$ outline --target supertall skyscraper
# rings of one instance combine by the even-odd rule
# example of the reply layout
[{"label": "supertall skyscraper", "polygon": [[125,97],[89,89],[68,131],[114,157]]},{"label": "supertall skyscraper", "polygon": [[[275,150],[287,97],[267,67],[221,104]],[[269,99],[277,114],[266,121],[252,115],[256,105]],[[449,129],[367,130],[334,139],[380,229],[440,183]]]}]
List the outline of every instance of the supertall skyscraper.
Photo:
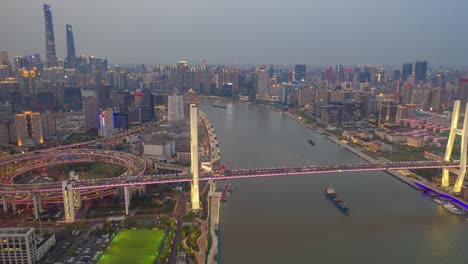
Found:
[{"label": "supertall skyscraper", "polygon": [[55,39],[54,34],[52,17],[52,13],[50,5],[44,4],[44,14],[45,22],[46,44],[46,58],[49,66],[54,66],[57,64],[57,60],[55,44]]},{"label": "supertall skyscraper", "polygon": [[75,50],[74,39],[73,35],[72,26],[67,24],[66,27],[66,31],[67,49],[67,59],[74,58],[76,58],[76,54]]}]

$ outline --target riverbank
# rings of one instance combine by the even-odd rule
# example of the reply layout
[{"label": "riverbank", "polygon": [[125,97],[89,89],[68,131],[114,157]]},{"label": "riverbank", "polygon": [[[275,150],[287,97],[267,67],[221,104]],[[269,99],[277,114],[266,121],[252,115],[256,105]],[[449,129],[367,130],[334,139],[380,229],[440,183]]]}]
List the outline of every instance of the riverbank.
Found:
[{"label": "riverbank", "polygon": [[[468,203],[459,197],[455,196],[440,189],[432,183],[428,181],[420,176],[413,173],[415,178],[411,178],[404,175],[396,171],[384,171],[404,183],[408,185],[417,190],[423,191],[424,190],[429,190],[437,193],[440,195],[450,199],[466,210],[468,210]],[[369,162],[377,162],[379,161],[364,153],[359,149],[349,145],[341,141],[334,135],[320,128],[317,128],[313,125],[306,124],[304,120],[292,113],[286,112],[280,109],[273,107],[269,105],[257,104],[260,106],[268,108],[282,113],[301,124],[303,126],[310,129],[315,132],[322,135],[326,135],[328,139],[334,143],[358,156],[363,159]]]},{"label": "riverbank", "polygon": [[201,111],[199,111],[199,116],[202,122],[205,129],[205,131],[208,135],[209,139],[209,145],[211,161],[210,160],[211,164],[214,164],[220,160],[220,150],[218,146],[219,143],[217,139],[217,136],[213,127],[206,115]]},{"label": "riverbank", "polygon": [[[221,194],[218,192],[216,192],[216,181],[209,181],[208,183],[210,188],[208,194],[208,205],[207,212],[208,216],[207,227],[202,229],[202,233],[207,232],[206,236],[209,236],[210,243],[205,243],[210,247],[206,249],[208,253],[206,255],[206,263],[210,264],[214,264],[218,263],[217,258],[219,241],[218,240],[218,229],[220,221],[220,200]],[[218,144],[217,136],[213,127],[211,123],[205,114],[201,111],[199,111],[199,116],[202,121],[204,127],[209,137],[209,144],[211,160],[211,165],[220,162],[220,150]]]}]

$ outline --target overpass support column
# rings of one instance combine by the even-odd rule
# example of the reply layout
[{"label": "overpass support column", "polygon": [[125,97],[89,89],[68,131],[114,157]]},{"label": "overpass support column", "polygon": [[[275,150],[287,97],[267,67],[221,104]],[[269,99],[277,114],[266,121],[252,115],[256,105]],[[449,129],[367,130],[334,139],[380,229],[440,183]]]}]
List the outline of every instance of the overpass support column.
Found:
[{"label": "overpass support column", "polygon": [[7,200],[6,195],[2,195],[3,209],[4,214],[6,215],[8,212],[8,204]]},{"label": "overpass support column", "polygon": [[15,214],[17,211],[16,197],[15,194],[12,194],[11,197],[11,201],[13,213]]},{"label": "overpass support column", "polygon": [[62,181],[63,200],[64,202],[65,221],[71,223],[75,222],[75,212],[73,188],[72,183],[65,180],[66,181]]},{"label": "overpass support column", "polygon": [[103,200],[103,195],[104,191],[102,190],[99,191],[100,200]]},{"label": "overpass support column", "polygon": [[467,166],[468,144],[468,102],[465,107],[465,113],[463,127],[460,134],[461,136],[461,145],[460,166],[460,171],[454,186],[453,191],[455,193],[461,193],[465,176],[467,171]]},{"label": "overpass support column", "polygon": [[39,219],[40,215],[39,217],[39,212],[37,196],[35,193],[31,193],[32,199],[33,200],[34,214],[35,219]]},{"label": "overpass support column", "polygon": [[191,172],[193,177],[191,185],[191,201],[192,211],[196,211],[200,210],[199,185],[198,174],[199,173],[198,154],[198,112],[196,104],[190,104],[190,125],[191,159]]},{"label": "overpass support column", "polygon": [[130,199],[130,194],[129,187],[127,186],[125,186],[124,189],[125,206],[125,215],[129,215]]},{"label": "overpass support column", "polygon": [[[452,116],[452,120],[450,130],[449,138],[447,143],[446,152],[444,157],[444,161],[447,162],[451,161],[451,157],[453,149],[454,142],[457,134],[456,131],[458,127],[459,114],[460,106],[460,102],[458,99],[456,102],[455,100]],[[442,182],[441,186],[444,188],[449,188],[449,176],[450,172],[448,169],[444,168],[442,170]]]}]

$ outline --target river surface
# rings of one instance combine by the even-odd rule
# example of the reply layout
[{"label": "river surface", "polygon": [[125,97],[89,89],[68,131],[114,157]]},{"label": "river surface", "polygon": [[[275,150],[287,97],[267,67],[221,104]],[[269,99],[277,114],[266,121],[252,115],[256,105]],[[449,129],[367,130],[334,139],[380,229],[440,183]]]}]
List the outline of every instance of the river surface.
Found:
[{"label": "river surface", "polygon": [[[358,173],[346,173],[235,180],[231,182],[237,190],[229,196],[228,203],[221,206],[220,263],[225,264],[256,263],[431,263],[468,263],[468,221],[447,211],[433,202],[429,197],[383,172],[362,172]],[[273,110],[250,104],[217,102],[228,105],[226,109],[212,107],[213,101],[200,101],[200,109],[206,113],[218,136],[222,162],[229,168],[263,167],[310,163],[315,164],[363,162],[360,158],[331,142],[324,136],[317,134],[284,115]],[[324,195],[324,189],[331,184],[335,187],[339,196],[348,202],[351,209],[349,215],[343,215]],[[313,147],[306,142],[310,139],[317,143]]]}]

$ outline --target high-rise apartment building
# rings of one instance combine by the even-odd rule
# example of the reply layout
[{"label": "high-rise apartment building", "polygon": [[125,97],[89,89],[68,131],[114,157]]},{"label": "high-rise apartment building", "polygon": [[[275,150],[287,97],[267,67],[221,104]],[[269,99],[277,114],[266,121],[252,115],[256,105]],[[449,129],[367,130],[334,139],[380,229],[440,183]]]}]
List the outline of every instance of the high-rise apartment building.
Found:
[{"label": "high-rise apartment building", "polygon": [[168,113],[167,120],[170,121],[179,121],[184,119],[184,100],[183,95],[170,95],[172,96],[168,96]]},{"label": "high-rise apartment building", "polygon": [[386,124],[394,124],[397,122],[398,112],[398,105],[394,103],[388,102],[383,102],[380,107],[379,116],[379,126],[382,126]]},{"label": "high-rise apartment building", "polygon": [[459,81],[457,95],[457,99],[460,100],[461,100],[461,107],[464,109],[465,106],[468,101],[468,78],[460,78]]},{"label": "high-rise apartment building", "polygon": [[99,107],[102,109],[110,108],[112,107],[111,92],[110,86],[107,84],[101,84],[97,89],[97,96],[99,100]]},{"label": "high-rise apartment building", "polygon": [[4,51],[0,51],[0,65],[8,65],[10,64],[9,60],[8,53]]},{"label": "high-rise apartment building", "polygon": [[112,135],[116,132],[115,127],[115,122],[114,113],[112,109],[106,109],[108,110],[103,110],[99,116],[99,135],[103,137],[108,137]]},{"label": "high-rise apartment building", "polygon": [[41,117],[43,137],[45,138],[49,138],[53,137],[57,135],[56,120],[54,113],[49,110],[47,110],[42,113],[41,112]]},{"label": "high-rise apartment building", "polygon": [[85,130],[88,131],[99,128],[99,115],[100,111],[99,102],[98,98],[94,96],[87,96],[83,98],[83,106],[85,118]]},{"label": "high-rise apartment building", "polygon": [[130,106],[131,108],[134,104],[134,96],[127,92],[116,92],[118,93],[114,93],[112,99],[113,103],[113,107],[117,112],[122,113],[128,113]]},{"label": "high-rise apartment building", "polygon": [[298,94],[298,104],[299,106],[303,106],[310,105],[312,102],[312,97],[311,92],[312,94],[312,88],[310,87],[302,87],[304,88],[300,88]]},{"label": "high-rise apartment building", "polygon": [[412,84],[408,83],[404,84],[401,89],[402,90],[401,95],[401,103],[404,104],[408,104],[412,102],[411,99],[413,89],[414,91],[414,87]]},{"label": "high-rise apartment building", "polygon": [[306,65],[304,64],[296,64],[295,67],[295,74],[294,76],[296,81],[300,81],[305,79],[306,75]]},{"label": "high-rise apartment building", "polygon": [[43,143],[43,138],[42,123],[41,114],[39,113],[29,111],[25,111],[25,112],[15,115],[15,121],[14,119],[16,129],[17,139],[18,146],[35,146]]},{"label": "high-rise apartment building", "polygon": [[433,111],[438,112],[442,110],[442,89],[441,87],[437,87],[433,89],[432,88],[430,95],[431,100],[430,103],[430,110]]},{"label": "high-rise apartment building", "polygon": [[6,78],[5,80],[0,82],[0,102],[11,101],[11,92],[19,92],[20,87],[19,83],[16,79],[9,77],[11,78]]},{"label": "high-rise apartment building", "polygon": [[257,91],[256,98],[259,100],[268,100],[269,98],[269,73],[265,66],[266,65],[261,65],[257,70]]},{"label": "high-rise apartment building", "polygon": [[44,9],[45,26],[46,46],[46,57],[49,67],[58,65],[57,64],[57,60],[55,44],[55,39],[54,34],[53,23],[51,7],[50,5],[45,4],[43,5]]},{"label": "high-rise apartment building", "polygon": [[421,81],[425,82],[427,78],[428,62],[426,61],[416,61],[415,64],[415,83],[418,84],[420,80]]},{"label": "high-rise apartment building", "polygon": [[412,70],[413,72],[412,65],[413,67],[412,63],[404,63],[402,69],[402,75],[401,73],[402,82],[406,82],[408,76],[412,75]]}]

